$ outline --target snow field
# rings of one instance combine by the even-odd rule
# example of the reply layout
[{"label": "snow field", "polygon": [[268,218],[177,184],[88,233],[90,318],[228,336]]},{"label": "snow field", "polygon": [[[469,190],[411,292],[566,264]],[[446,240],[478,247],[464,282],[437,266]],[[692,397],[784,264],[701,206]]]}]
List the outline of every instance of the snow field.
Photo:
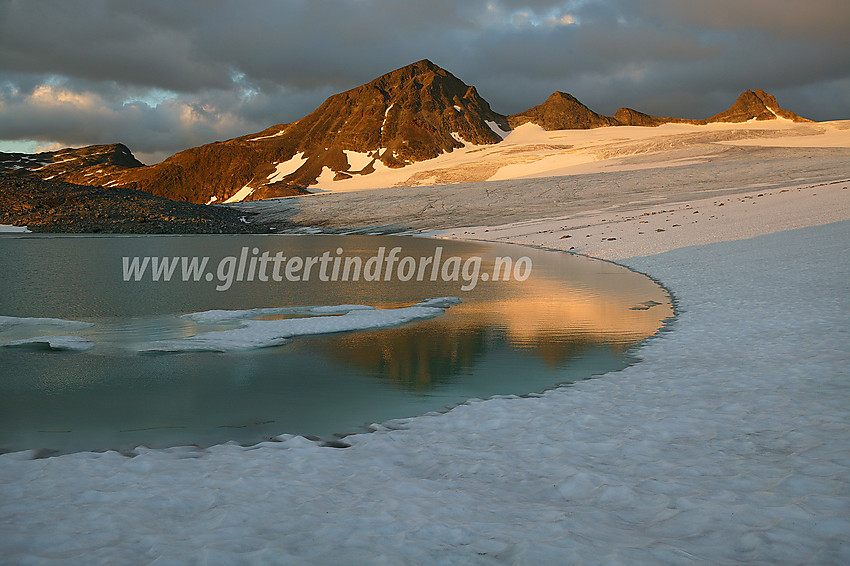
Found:
[{"label": "snow field", "polygon": [[680,314],[670,330],[650,339],[635,352],[643,361],[624,370],[537,395],[472,401],[451,411],[377,425],[374,433],[345,438],[353,446],[334,450],[295,436],[247,448],[229,444],[207,449],[137,450],[136,457],[88,453],[33,460],[25,452],[0,456],[0,551],[9,562],[115,564],[153,563],[388,564],[672,564],[749,562],[842,564],[850,561],[850,387],[847,377],[850,262],[846,253],[850,221],[749,239],[676,250],[624,262],[663,281],[677,295]]}]

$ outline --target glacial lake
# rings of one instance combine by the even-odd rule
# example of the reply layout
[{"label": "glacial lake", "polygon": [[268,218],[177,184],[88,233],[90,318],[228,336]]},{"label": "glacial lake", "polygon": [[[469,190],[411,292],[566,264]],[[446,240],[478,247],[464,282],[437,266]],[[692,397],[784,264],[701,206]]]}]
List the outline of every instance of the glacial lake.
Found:
[{"label": "glacial lake", "polygon": [[[472,398],[533,394],[630,365],[629,349],[660,329],[673,312],[669,294],[652,280],[617,265],[572,254],[509,245],[394,236],[78,236],[11,234],[0,237],[0,451],[39,450],[41,454],[114,449],[129,453],[136,447],[207,446],[232,441],[249,445],[284,434],[297,434],[328,441],[371,430],[370,425],[447,409]],[[192,270],[192,258],[206,257],[205,271]],[[164,281],[173,260],[171,280]]]}]

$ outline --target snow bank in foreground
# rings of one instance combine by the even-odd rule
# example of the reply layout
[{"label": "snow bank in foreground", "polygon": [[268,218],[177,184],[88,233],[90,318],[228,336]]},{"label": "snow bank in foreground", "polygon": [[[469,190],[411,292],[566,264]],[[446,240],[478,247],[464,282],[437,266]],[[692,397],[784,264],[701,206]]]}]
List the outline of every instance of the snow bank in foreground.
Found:
[{"label": "snow bank in foreground", "polygon": [[89,452],[31,461],[22,453],[0,456],[0,553],[7,562],[113,564],[143,563],[432,564],[712,564],[736,562],[850,564],[850,383],[847,375],[850,266],[846,251],[850,221],[748,240],[681,249],[627,263],[660,279],[678,296],[681,313],[672,330],[649,340],[638,352],[643,361],[625,370],[527,398],[500,398],[465,404],[452,411],[384,424],[375,433],[346,438],[352,448],[330,449],[298,437],[247,448],[227,444],[207,449],[140,450],[135,458]]}]

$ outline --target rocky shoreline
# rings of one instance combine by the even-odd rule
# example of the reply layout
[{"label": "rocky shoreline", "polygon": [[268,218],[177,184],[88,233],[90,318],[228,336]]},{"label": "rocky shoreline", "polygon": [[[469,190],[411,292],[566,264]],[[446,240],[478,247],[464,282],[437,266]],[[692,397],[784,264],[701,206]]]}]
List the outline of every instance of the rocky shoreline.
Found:
[{"label": "rocky shoreline", "polygon": [[0,173],[0,224],[23,226],[34,232],[142,234],[254,233],[269,233],[269,228],[251,222],[254,214],[214,205],[208,206],[171,200],[138,190],[79,185],[58,181],[51,181]]}]

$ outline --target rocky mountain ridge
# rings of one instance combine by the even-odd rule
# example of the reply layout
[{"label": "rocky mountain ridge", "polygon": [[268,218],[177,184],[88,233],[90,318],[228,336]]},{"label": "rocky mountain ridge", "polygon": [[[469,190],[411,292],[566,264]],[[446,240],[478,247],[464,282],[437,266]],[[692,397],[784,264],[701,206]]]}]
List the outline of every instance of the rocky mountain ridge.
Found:
[{"label": "rocky mountain ridge", "polygon": [[81,184],[89,184],[89,177],[99,179],[106,175],[123,172],[127,170],[145,167],[143,163],[137,160],[125,145],[118,143],[106,145],[96,145],[73,149],[69,148],[56,151],[41,152],[36,154],[8,153],[0,152],[0,172],[12,174],[24,174],[47,180],[55,179]]},{"label": "rocky mountain ridge", "polygon": [[381,168],[396,169],[465,147],[499,143],[512,129],[531,121],[546,130],[579,129],[621,126],[657,126],[668,123],[706,124],[720,122],[786,119],[796,121],[809,121],[779,107],[774,97],[760,90],[743,92],[729,109],[707,119],[695,120],[654,116],[623,107],[610,117],[598,114],[567,93],[555,92],[542,104],[508,117],[494,112],[477,90],[427,59],[392,71],[366,84],[329,97],[318,109],[294,123],[274,125],[260,132],[184,150],[155,165],[145,166],[121,143],[29,155],[0,153],[0,172],[85,185],[137,189],[173,199],[205,204],[308,194],[310,185],[372,173]]},{"label": "rocky mountain ridge", "polygon": [[621,108],[611,117],[598,114],[567,93],[555,92],[542,104],[520,113],[508,117],[511,127],[515,128],[527,122],[535,123],[547,131],[567,129],[588,129],[607,126],[646,126],[653,127],[668,123],[703,125],[714,123],[741,123],[753,120],[759,121],[781,119],[790,120],[794,122],[812,122],[780,107],[773,96],[760,89],[744,91],[729,109],[706,119],[690,119],[654,116],[626,107]]}]

